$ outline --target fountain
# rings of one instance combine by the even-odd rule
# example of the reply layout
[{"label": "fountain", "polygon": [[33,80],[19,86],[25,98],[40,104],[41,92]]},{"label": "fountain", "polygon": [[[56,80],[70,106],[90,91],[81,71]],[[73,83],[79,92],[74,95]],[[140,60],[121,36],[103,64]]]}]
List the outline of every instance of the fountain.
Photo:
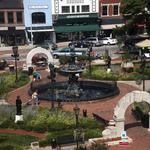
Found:
[{"label": "fountain", "polygon": [[84,71],[84,68],[80,66],[75,63],[75,60],[77,56],[75,55],[74,51],[72,51],[71,58],[71,60],[68,65],[61,68],[60,70],[61,72],[66,74],[69,76],[69,80],[67,81],[60,82],[56,82],[54,78],[55,78],[55,74],[54,67],[52,64],[49,64],[50,72],[50,76],[51,82],[49,83],[38,85],[35,87],[39,92],[39,99],[43,100],[54,101],[61,101],[65,102],[76,101],[90,101],[97,100],[116,95],[119,93],[119,90],[115,81],[108,81],[90,80],[78,80],[78,76]]}]

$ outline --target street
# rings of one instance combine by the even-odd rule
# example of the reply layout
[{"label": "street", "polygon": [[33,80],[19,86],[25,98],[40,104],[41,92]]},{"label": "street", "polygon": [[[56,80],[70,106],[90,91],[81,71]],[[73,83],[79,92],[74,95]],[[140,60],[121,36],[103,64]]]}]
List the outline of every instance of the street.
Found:
[{"label": "street", "polygon": [[[108,50],[108,53],[111,58],[115,58],[118,57],[118,54],[115,53],[119,50],[119,47],[116,45],[105,45],[103,46],[97,47],[93,47],[92,50],[96,52],[99,56],[103,56],[101,55],[105,54],[106,50]],[[15,59],[12,57],[11,56],[12,52],[10,51],[6,53],[5,52],[4,50],[3,52],[0,56],[0,59],[5,59],[7,61],[11,61]],[[19,52],[19,61],[25,61],[26,59],[27,53],[30,51],[22,51],[24,52]],[[84,50],[88,51],[88,48],[76,48],[76,50]],[[66,47],[66,45],[65,43],[63,47]]]}]

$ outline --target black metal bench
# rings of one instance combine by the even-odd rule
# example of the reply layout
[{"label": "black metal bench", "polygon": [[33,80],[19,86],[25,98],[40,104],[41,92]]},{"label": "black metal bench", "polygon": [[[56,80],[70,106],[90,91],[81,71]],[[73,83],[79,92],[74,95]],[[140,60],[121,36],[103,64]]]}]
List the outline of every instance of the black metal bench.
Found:
[{"label": "black metal bench", "polygon": [[75,143],[75,140],[73,135],[67,135],[63,136],[57,137],[57,144],[64,144]]}]

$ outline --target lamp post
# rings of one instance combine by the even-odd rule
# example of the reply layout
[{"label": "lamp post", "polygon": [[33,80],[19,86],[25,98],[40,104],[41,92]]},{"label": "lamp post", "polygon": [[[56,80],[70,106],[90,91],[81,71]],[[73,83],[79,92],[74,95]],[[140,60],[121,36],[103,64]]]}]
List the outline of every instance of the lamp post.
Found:
[{"label": "lamp post", "polygon": [[78,137],[78,133],[79,121],[79,117],[78,119],[79,115],[80,109],[77,104],[76,104],[74,108],[73,109],[75,114],[76,120],[76,144],[77,146],[76,150],[79,150],[79,142],[78,139],[79,141]]},{"label": "lamp post", "polygon": [[91,60],[91,56],[92,48],[92,44],[90,44],[88,50],[89,63],[89,70],[90,76],[92,71]]},{"label": "lamp post", "polygon": [[148,15],[150,15],[150,12],[146,6],[144,9],[144,34],[147,34],[147,22],[149,18],[148,19]]},{"label": "lamp post", "polygon": [[18,81],[18,77],[17,64],[17,60],[19,60],[18,47],[19,46],[13,46],[12,48],[13,54],[10,56],[14,57],[15,61],[15,67],[16,79],[16,83]]},{"label": "lamp post", "polygon": [[141,64],[140,68],[141,66],[142,79],[143,87],[143,91],[145,91],[145,79],[144,74],[146,62],[145,57],[143,54],[141,57]]}]

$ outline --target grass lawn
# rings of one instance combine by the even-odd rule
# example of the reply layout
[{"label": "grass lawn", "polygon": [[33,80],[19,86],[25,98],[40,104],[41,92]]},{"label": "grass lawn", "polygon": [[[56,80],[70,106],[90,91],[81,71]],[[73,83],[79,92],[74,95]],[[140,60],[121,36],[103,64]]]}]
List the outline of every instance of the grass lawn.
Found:
[{"label": "grass lawn", "polygon": [[30,146],[31,142],[33,142],[39,140],[35,137],[27,135],[23,135],[9,134],[0,134],[0,150],[21,150],[25,148],[23,147]]}]

